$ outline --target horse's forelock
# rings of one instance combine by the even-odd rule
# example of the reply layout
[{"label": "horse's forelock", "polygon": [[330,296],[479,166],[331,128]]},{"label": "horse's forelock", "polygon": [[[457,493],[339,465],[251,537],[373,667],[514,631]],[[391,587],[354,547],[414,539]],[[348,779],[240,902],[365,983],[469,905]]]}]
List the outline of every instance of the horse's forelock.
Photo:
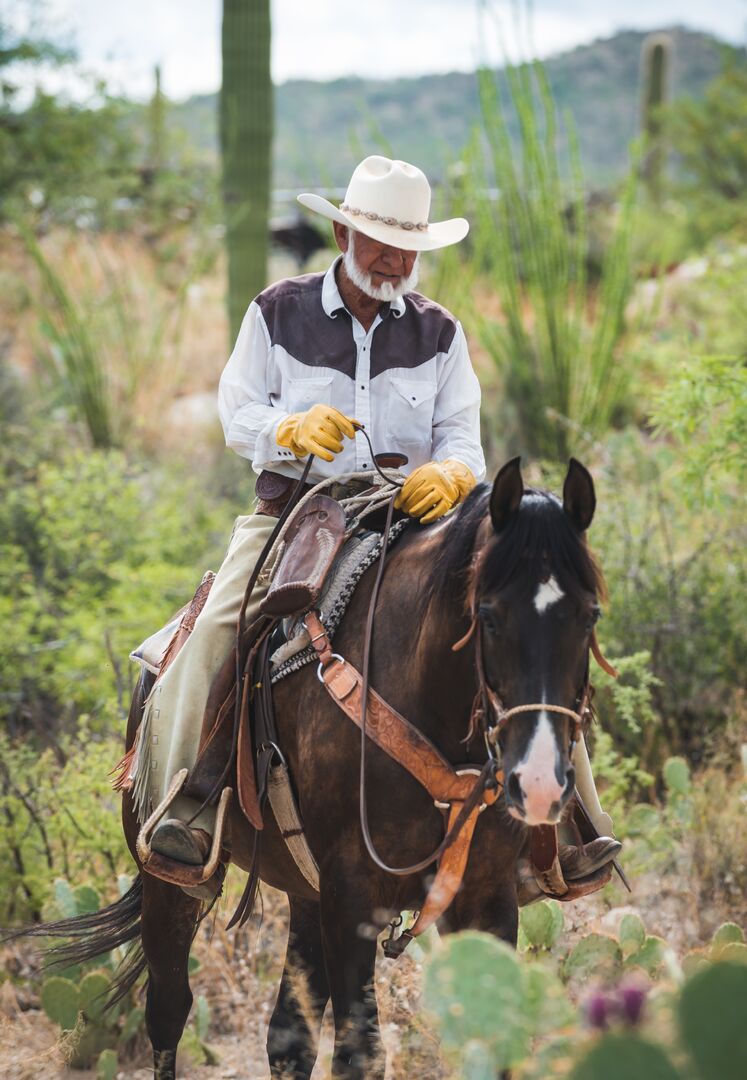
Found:
[{"label": "horse's forelock", "polygon": [[525,581],[528,589],[553,574],[564,591],[581,601],[592,595],[604,600],[606,593],[603,576],[584,534],[578,533],[563,508],[562,502],[551,492],[527,488],[518,511],[500,534],[493,534],[488,548],[481,559],[479,579],[474,585],[479,594],[499,590],[511,583]]},{"label": "horse's forelock", "polygon": [[579,534],[567,517],[559,499],[552,493],[536,489],[526,489],[519,510],[499,535],[495,533],[490,522],[489,505],[490,485],[482,484],[477,487],[459,509],[450,528],[445,534],[432,568],[427,593],[428,603],[439,598],[460,601],[468,611],[473,611],[476,597],[500,589],[517,579],[526,579],[528,588],[549,572],[555,575],[564,591],[581,600],[592,594],[601,600],[606,599],[606,589],[602,572],[583,534]]}]

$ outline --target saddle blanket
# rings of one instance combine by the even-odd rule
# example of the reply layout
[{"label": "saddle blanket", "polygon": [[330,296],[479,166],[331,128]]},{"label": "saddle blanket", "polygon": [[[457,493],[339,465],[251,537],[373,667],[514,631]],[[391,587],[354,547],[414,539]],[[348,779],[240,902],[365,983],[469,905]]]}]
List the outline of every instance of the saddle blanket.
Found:
[{"label": "saddle blanket", "polygon": [[[380,533],[369,531],[349,538],[343,547],[320,597],[321,619],[331,641],[341,621],[360,578],[377,559],[381,553],[382,537]],[[271,682],[275,683],[314,660],[316,656],[304,624],[294,615],[286,619],[283,624],[286,640],[271,656]],[[130,659],[153,674],[158,674],[164,657],[191,604],[186,604],[162,627],[143,641],[130,655]],[[410,521],[404,519],[391,526],[388,542],[390,548]],[[201,585],[206,584],[214,576],[209,570],[203,578]]]}]

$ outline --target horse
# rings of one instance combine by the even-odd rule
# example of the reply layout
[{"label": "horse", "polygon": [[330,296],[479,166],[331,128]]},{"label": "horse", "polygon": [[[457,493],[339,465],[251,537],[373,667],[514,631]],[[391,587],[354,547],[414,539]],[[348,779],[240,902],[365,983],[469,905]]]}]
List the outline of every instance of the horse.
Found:
[{"label": "horse", "polygon": [[[492,485],[480,484],[454,512],[433,525],[407,527],[389,554],[376,604],[376,633],[370,663],[371,686],[432,741],[451,765],[483,764],[491,747],[471,722],[480,669],[493,697],[514,713],[495,738],[505,780],[502,794],[477,823],[461,888],[438,924],[442,933],[477,928],[516,946],[518,923],[516,867],[531,825],[557,823],[574,790],[571,713],[581,710],[587,693],[590,649],[604,591],[603,577],[585,538],[597,503],[592,478],[583,465],[571,458],[561,496],[524,487],[518,457],[502,467]],[[373,984],[378,932],[396,912],[421,909],[435,866],[396,876],[381,869],[367,853],[359,817],[361,734],[324,690],[312,664],[278,682],[274,694],[279,742],[291,772],[308,843],[319,867],[318,894],[301,874],[268,810],[259,848],[260,880],[288,895],[290,924],[285,965],[266,1040],[271,1077],[309,1078],[314,1066],[324,1009],[331,1000],[335,1031],[333,1076],[350,1080],[384,1077],[384,1064]],[[128,940],[136,942],[128,965],[117,981],[121,994],[147,969],[146,1024],[153,1050],[155,1080],[176,1080],[176,1052],[193,1001],[188,978],[189,951],[203,907],[180,889],[140,869],[129,894],[100,912],[45,928],[78,936],[66,959],[85,959]],[[444,839],[444,817],[420,784],[376,745],[369,745],[365,767],[369,829],[375,849],[400,866],[421,860]],[[360,667],[363,650],[363,627],[374,580],[373,566],[362,577],[334,640],[334,649]],[[231,811],[232,861],[248,871],[257,834],[234,806]],[[142,676],[136,688],[129,716],[126,745],[132,745],[153,676]],[[129,793],[123,799],[123,828],[135,860],[138,825]],[[303,1010],[295,996],[299,971],[308,983]]]}]

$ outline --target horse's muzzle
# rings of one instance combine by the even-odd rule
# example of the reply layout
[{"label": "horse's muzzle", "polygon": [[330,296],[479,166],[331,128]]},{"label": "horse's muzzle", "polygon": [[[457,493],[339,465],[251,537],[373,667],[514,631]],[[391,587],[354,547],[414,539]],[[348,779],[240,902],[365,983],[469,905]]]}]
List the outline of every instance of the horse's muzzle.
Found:
[{"label": "horse's muzzle", "polygon": [[530,826],[545,824],[557,824],[564,807],[573,792],[575,784],[575,770],[569,763],[565,775],[565,783],[561,786],[554,772],[548,777],[525,775],[525,771],[519,768],[511,771],[507,776],[505,788],[506,806],[511,816]]}]

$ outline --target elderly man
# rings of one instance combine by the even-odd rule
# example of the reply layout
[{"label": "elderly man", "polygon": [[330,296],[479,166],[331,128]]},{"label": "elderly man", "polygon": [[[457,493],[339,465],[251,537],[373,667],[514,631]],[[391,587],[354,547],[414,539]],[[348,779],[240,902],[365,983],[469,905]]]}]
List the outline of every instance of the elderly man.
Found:
[{"label": "elderly man", "polygon": [[[469,230],[465,219],[429,223],[430,189],[425,175],[413,165],[373,155],[357,166],[340,209],[316,195],[299,195],[301,204],[331,219],[341,254],[327,271],[282,281],[261,293],[250,305],[220,383],[219,404],[227,445],[253,462],[260,501],[254,514],[237,519],[226,557],[189,640],[155,688],[147,704],[141,729],[134,790],[141,822],[163,797],[175,772],[195,762],[206,701],[213,678],[233,648],[238,613],[252,569],[276,522],[270,513],[286,498],[309,453],[314,455],[309,481],[374,469],[369,445],[357,428],[364,425],[376,452],[391,451],[407,454],[409,475],[398,497],[398,508],[428,524],[457,506],[486,472],[479,431],[480,386],[471,366],[462,325],[444,308],[413,291],[417,282],[419,253],[459,242]],[[170,858],[197,865],[206,861],[215,814],[184,797],[178,797],[151,840],[153,849]],[[259,583],[247,609],[247,624],[255,617],[267,588]],[[211,882],[192,891],[207,898],[214,890]]]}]

